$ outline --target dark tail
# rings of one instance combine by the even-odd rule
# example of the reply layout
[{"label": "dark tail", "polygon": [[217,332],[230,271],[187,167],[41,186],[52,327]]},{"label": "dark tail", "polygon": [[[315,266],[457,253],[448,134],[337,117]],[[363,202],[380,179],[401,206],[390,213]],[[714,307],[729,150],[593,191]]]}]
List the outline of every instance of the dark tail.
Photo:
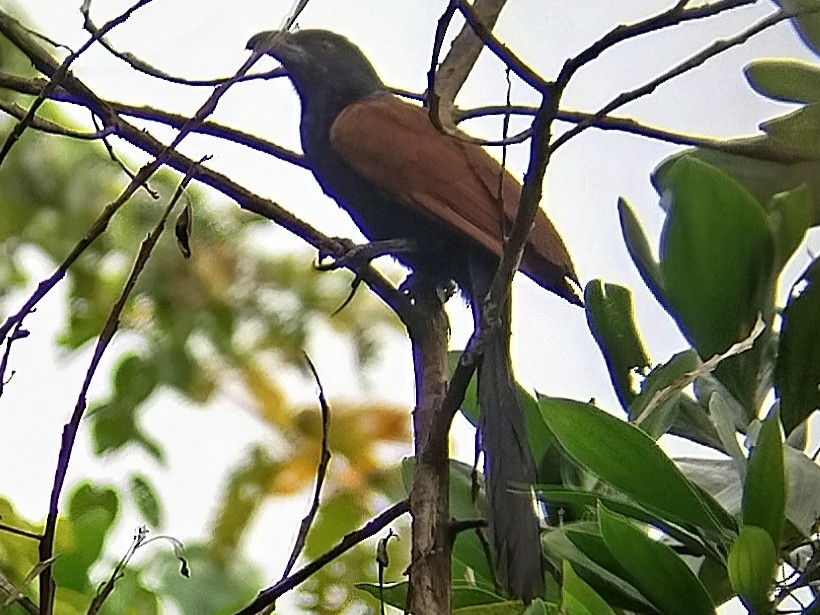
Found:
[{"label": "dark tail", "polygon": [[[485,461],[486,490],[488,502],[488,519],[499,581],[512,593],[528,603],[535,597],[542,597],[545,592],[539,522],[534,511],[532,498],[527,493],[521,493],[521,486],[536,483],[535,467],[527,439],[524,417],[515,388],[510,361],[510,312],[508,303],[506,309],[501,310],[501,322],[485,340],[483,356],[478,369],[478,395],[480,410],[480,429]],[[480,305],[487,292],[493,269],[488,272],[487,268],[473,266],[471,270],[471,300],[475,321],[480,319]]]}]

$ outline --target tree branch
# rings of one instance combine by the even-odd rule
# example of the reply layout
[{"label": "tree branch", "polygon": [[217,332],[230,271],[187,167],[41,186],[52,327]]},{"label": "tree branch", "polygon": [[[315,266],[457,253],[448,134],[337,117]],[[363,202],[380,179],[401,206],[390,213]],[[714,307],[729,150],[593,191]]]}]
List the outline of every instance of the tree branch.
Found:
[{"label": "tree branch", "polygon": [[296,587],[325,566],[365,540],[375,535],[391,523],[409,511],[409,500],[402,500],[381,513],[369,522],[362,528],[346,535],[339,544],[285,579],[262,591],[252,603],[236,613],[236,615],[255,615],[268,606],[272,604],[283,595]]},{"label": "tree branch", "polygon": [[780,22],[801,14],[819,12],[820,8],[814,7],[806,10],[779,11],[767,17],[738,34],[729,38],[718,40],[680,64],[636,89],[621,93],[592,115],[589,119],[582,121],[555,140],[551,147],[553,151],[613,111],[626,104],[651,93],[661,85],[703,64],[708,60],[733,47],[743,44],[754,36]]}]

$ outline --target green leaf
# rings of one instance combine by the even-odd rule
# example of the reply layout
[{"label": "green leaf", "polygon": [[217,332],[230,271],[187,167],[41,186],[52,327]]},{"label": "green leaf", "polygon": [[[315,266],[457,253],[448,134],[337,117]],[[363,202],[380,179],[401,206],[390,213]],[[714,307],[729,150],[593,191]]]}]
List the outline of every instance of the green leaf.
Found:
[{"label": "green leaf", "polygon": [[135,407],[147,399],[155,389],[158,379],[152,362],[146,360],[136,353],[127,353],[119,359],[113,375],[113,385],[114,391],[113,396],[117,403],[125,404],[131,407]]},{"label": "green leaf", "polygon": [[705,499],[709,497],[702,493],[686,478],[669,458],[645,432],[590,405],[569,400],[542,400],[541,408],[545,420],[561,446],[575,462],[660,517],[680,524],[699,527],[711,534],[733,529],[733,521],[726,512],[718,517],[719,507],[715,502],[707,506]]},{"label": "green leaf", "polygon": [[99,487],[84,481],[71,492],[66,512],[68,517],[65,521],[71,528],[71,544],[59,553],[58,559],[54,562],[53,569],[55,580],[58,586],[83,592],[90,589],[89,570],[99,559],[109,533],[113,527],[119,511],[119,499],[116,491],[109,487]]},{"label": "green leaf", "polygon": [[806,237],[806,233],[812,224],[813,208],[813,203],[811,191],[808,186],[804,184],[788,192],[778,194],[773,197],[768,206],[769,211],[768,216],[770,225],[773,229],[777,255],[775,266],[775,271],[779,273]]},{"label": "green leaf", "polygon": [[185,556],[192,572],[190,578],[183,577],[180,572],[180,563],[173,551],[161,542],[156,542],[146,546],[154,552],[141,555],[151,559],[151,577],[162,590],[163,602],[170,600],[175,607],[174,611],[181,613],[235,613],[254,599],[260,587],[265,586],[264,573],[255,565],[236,554],[227,565],[214,556],[204,544],[185,544]]},{"label": "green leaf", "polygon": [[801,451],[785,446],[784,451],[787,471],[788,485],[787,491],[788,499],[786,516],[791,525],[807,539],[812,533],[817,519],[817,495],[820,491],[820,466],[813,460]]},{"label": "green leaf", "polygon": [[646,532],[636,527],[625,518],[599,505],[599,522],[602,536],[611,553],[629,573],[638,589],[665,615],[704,615],[714,613],[714,605],[704,586],[687,565],[670,547],[649,537]]},{"label": "green leaf", "polygon": [[751,525],[762,528],[768,532],[773,545],[779,545],[785,516],[786,500],[786,480],[784,466],[784,456],[779,413],[774,410],[763,422],[757,440],[749,458],[742,502],[743,518],[744,525]]},{"label": "green leaf", "polygon": [[667,362],[652,369],[641,385],[641,392],[633,401],[628,410],[629,419],[655,439],[666,433],[675,420],[681,396],[681,389],[688,385],[688,381],[676,387],[676,383],[680,383],[683,376],[699,367],[700,360],[695,351],[687,350],[676,354]]},{"label": "green leaf", "polygon": [[660,270],[660,266],[653,254],[649,243],[644,233],[640,223],[633,209],[625,199],[619,197],[618,204],[618,213],[623,238],[628,251],[644,282],[659,302],[663,303],[663,277]]},{"label": "green leaf", "polygon": [[820,103],[812,103],[790,113],[767,120],[760,124],[760,128],[776,142],[786,144],[806,157],[812,156],[816,159],[820,153]]},{"label": "green leaf", "polygon": [[[596,492],[590,492],[569,488],[548,487],[538,490],[539,495],[553,506],[568,506],[577,511],[576,518],[587,518],[596,512],[597,505],[601,503],[610,510],[629,518],[640,521],[653,526],[685,545],[693,553],[706,554],[707,550],[697,538],[664,520],[659,520],[657,516],[621,496],[613,495],[606,495]],[[572,541],[574,535],[568,534]]]},{"label": "green leaf", "polygon": [[752,61],[744,70],[745,75],[751,86],[759,93],[770,98],[786,102],[806,103],[820,102],[820,67],[806,61],[793,58],[766,58]]},{"label": "green leaf", "polygon": [[614,388],[623,407],[627,409],[635,396],[632,387],[633,375],[649,366],[649,357],[634,321],[634,309],[631,292],[627,288],[614,284],[605,284],[599,280],[593,280],[585,287],[584,298],[588,326],[604,357]]},{"label": "green leaf", "polygon": [[732,546],[728,558],[728,573],[733,588],[747,607],[753,612],[768,612],[770,605],[770,596],[777,564],[777,554],[775,546],[769,534],[765,529],[751,525],[744,525]]},{"label": "green leaf", "polygon": [[614,611],[582,578],[577,575],[569,563],[565,561],[563,567],[562,604],[567,615],[615,615]]},{"label": "green leaf", "polygon": [[[763,208],[749,192],[722,171],[695,158],[683,156],[659,180],[664,189],[664,197],[669,203],[669,212],[661,235],[661,269],[664,280],[664,292],[673,317],[704,360],[726,351],[733,343],[748,337],[760,312],[767,323],[773,310],[773,279],[774,239]],[[759,342],[755,349],[723,361],[714,373],[746,407],[757,407],[757,379],[760,350],[763,344]]]},{"label": "green leaf", "polygon": [[[454,581],[452,587],[452,594],[451,603],[453,612],[462,615],[478,614],[495,615],[524,613],[525,606],[519,601],[511,601],[501,597],[492,592],[464,582]],[[385,603],[398,609],[405,609],[408,586],[407,582],[385,584],[381,587],[375,583],[358,583],[354,586],[378,599],[383,598]]]},{"label": "green leaf", "polygon": [[737,440],[736,418],[732,408],[731,401],[722,391],[715,391],[709,396],[708,407],[710,417],[718,433],[725,452],[729,454],[735,462],[739,476],[745,478],[747,461],[746,457]]},{"label": "green leaf", "polygon": [[816,54],[820,54],[820,13],[810,10],[817,7],[817,0],[773,0],[786,11],[805,11],[805,14],[799,14],[790,20],[793,24],[798,34],[806,45]]},{"label": "green leaf", "polygon": [[720,562],[712,558],[705,558],[700,566],[698,570],[698,577],[706,588],[710,595],[714,604],[719,605],[729,600],[735,596],[735,592],[728,577],[728,573],[725,562]]},{"label": "green leaf", "polygon": [[773,238],[762,207],[749,192],[721,171],[694,158],[684,157],[676,162],[662,182],[668,192],[669,212],[661,237],[661,270],[663,274],[665,295],[675,310],[674,315],[703,358],[707,358],[724,351],[733,343],[748,336],[758,312],[768,314],[771,310],[769,293],[773,253]]},{"label": "green leaf", "polygon": [[640,613],[651,613],[655,611],[651,605],[624,577],[626,573],[609,552],[602,540],[597,523],[587,522],[577,522],[558,528],[548,530],[542,537],[545,555],[556,569],[562,567],[564,561],[569,562],[578,575],[582,577],[600,595],[612,606]]},{"label": "green leaf", "polygon": [[129,480],[129,489],[131,496],[135,503],[139,512],[145,520],[146,524],[154,528],[160,528],[163,524],[164,513],[161,500],[149,479],[143,475],[139,474],[133,474]]},{"label": "green leaf", "polygon": [[820,285],[817,280],[820,276],[820,258],[816,258],[806,270],[797,286],[803,286],[802,291],[797,296],[793,295],[784,311],[779,350],[775,370],[775,387],[780,400],[780,409],[783,425],[787,434],[809,417],[820,405]]}]

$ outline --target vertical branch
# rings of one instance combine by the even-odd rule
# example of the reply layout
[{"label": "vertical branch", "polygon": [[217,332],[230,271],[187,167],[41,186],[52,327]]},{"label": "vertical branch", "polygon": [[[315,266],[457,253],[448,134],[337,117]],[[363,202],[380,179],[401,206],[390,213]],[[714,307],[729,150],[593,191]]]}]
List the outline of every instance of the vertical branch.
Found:
[{"label": "vertical branch", "polygon": [[412,515],[412,561],[410,571],[409,600],[410,612],[420,615],[450,615],[451,545],[449,523],[449,473],[448,446],[449,420],[440,430],[442,406],[447,391],[448,368],[447,358],[449,325],[444,307],[434,287],[418,284],[414,290],[417,312],[412,323],[407,323],[412,346],[416,384],[416,404],[413,414],[415,469],[409,507]]}]

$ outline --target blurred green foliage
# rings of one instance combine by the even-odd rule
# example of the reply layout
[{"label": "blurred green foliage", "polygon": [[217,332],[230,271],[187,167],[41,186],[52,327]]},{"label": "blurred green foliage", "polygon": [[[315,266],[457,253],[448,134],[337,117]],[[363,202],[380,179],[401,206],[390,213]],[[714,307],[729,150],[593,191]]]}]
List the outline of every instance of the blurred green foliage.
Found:
[{"label": "blurred green foliage", "polygon": [[[192,258],[184,259],[170,231],[161,239],[122,314],[119,336],[127,340],[111,374],[110,393],[106,399],[92,400],[86,416],[96,454],[108,457],[141,449],[162,464],[166,452],[141,422],[148,401],[167,399],[170,392],[204,408],[222,391],[240,392],[265,429],[260,438],[275,436],[288,444],[273,452],[261,443],[251,446],[231,473],[215,506],[213,524],[198,544],[185,545],[193,578],[181,579],[178,560],[157,544],[155,554],[129,566],[103,605],[102,614],[160,613],[169,599],[184,613],[232,613],[250,600],[264,582],[258,569],[243,556],[241,542],[263,503],[276,496],[309,493],[316,475],[322,434],[318,405],[294,405],[276,376],[284,365],[305,371],[303,352],[315,335],[337,335],[351,345],[356,363],[364,369],[375,362],[384,341],[399,331],[398,320],[363,288],[339,314],[333,314],[350,292],[350,275],[315,271],[310,252],[284,253],[271,247],[265,235],[274,231],[269,222],[190,186],[183,197],[193,210]],[[21,294],[31,292],[38,281],[28,274],[34,253],[56,267],[82,238],[102,210],[130,181],[101,145],[48,135],[27,129],[0,172],[0,317],[15,311]],[[105,543],[124,503],[154,529],[163,526],[164,507],[157,490],[143,472],[133,473],[122,486],[77,484],[65,500],[58,528],[54,574],[58,588],[56,613],[85,613],[100,581],[109,576],[121,554],[112,553]],[[181,178],[163,169],[148,182],[159,198],[142,189],[117,213],[106,230],[71,267],[65,280],[67,311],[58,343],[70,352],[84,349],[96,338],[121,290],[142,240],[154,225]],[[340,471],[330,473],[324,490],[331,503],[346,500],[357,505],[338,519],[323,513],[307,544],[309,555],[317,554],[316,544],[331,544],[372,516],[378,503],[400,495],[377,453],[379,445],[409,441],[409,412],[405,407],[334,403],[330,445]],[[0,573],[17,587],[38,562],[36,540],[0,533]],[[374,556],[365,546],[339,560],[346,576],[375,579]],[[6,40],[0,40],[0,65],[4,71],[26,77],[35,76],[29,64]],[[304,599],[326,602],[339,580],[328,571],[313,579]],[[2,500],[2,523],[37,532],[41,525],[17,516],[8,500]],[[70,125],[57,106],[48,102],[38,115],[62,125]],[[362,594],[333,599],[339,609],[367,598]],[[0,91],[0,96],[26,106],[33,98]],[[6,117],[0,124],[0,133],[5,136],[14,122]],[[36,601],[36,579],[22,590]],[[299,519],[282,525],[282,531],[296,533]],[[10,613],[24,612],[15,604]]]}]

